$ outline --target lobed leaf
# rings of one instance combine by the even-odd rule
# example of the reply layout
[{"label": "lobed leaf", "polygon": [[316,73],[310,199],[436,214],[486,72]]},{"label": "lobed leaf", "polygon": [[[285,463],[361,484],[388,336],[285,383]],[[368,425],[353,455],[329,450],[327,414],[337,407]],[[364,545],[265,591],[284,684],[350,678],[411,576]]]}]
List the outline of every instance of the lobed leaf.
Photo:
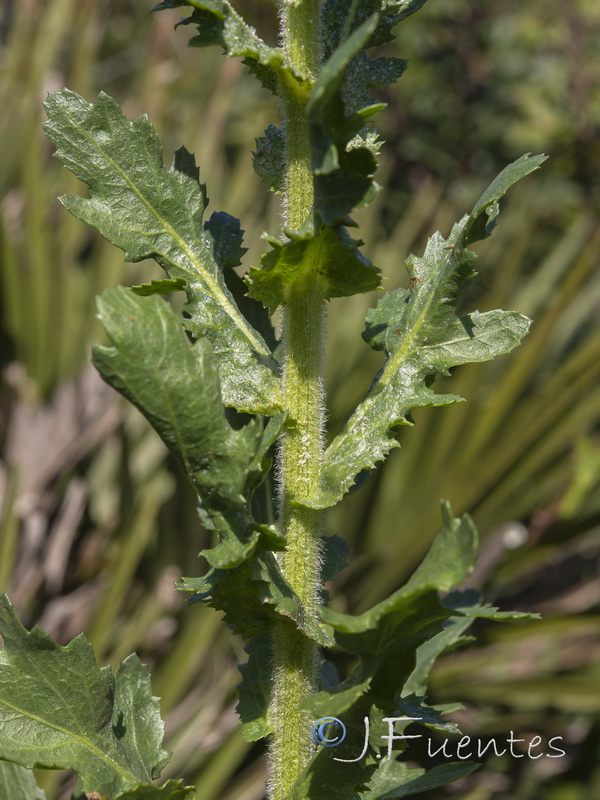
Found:
[{"label": "lobed leaf", "polygon": [[409,256],[406,263],[411,282],[408,291],[401,288],[387,293],[368,314],[364,337],[373,349],[385,351],[386,362],[375,378],[366,396],[357,407],[341,433],[326,449],[319,492],[305,504],[316,509],[335,505],[353,485],[360,473],[373,467],[398,445],[393,432],[397,426],[411,424],[408,415],[413,407],[447,405],[463,400],[456,395],[435,393],[430,386],[437,374],[447,375],[452,367],[462,364],[485,361],[514,349],[528,331],[530,320],[515,312],[493,311],[456,317],[455,308],[474,275],[475,254],[465,246],[489,234],[498,212],[498,200],[514,182],[538,167],[545,157],[523,157],[505,169],[478,201],[472,212],[455,225],[447,241],[438,232],[431,237],[422,257]]},{"label": "lobed leaf", "polygon": [[[365,715],[369,715],[369,709],[356,704],[344,717],[344,722],[348,735],[342,743],[334,748],[318,747],[315,754],[288,794],[285,796],[285,800],[310,800],[316,797],[321,797],[333,800],[360,800],[358,791],[364,788],[366,782],[375,770],[375,764],[365,759],[354,762],[349,762],[360,754],[363,748],[364,732],[363,720]],[[334,759],[336,759],[348,759],[348,764]]]},{"label": "lobed leaf", "polygon": [[[344,711],[364,695],[368,695],[372,702],[376,696],[379,702],[389,703],[415,669],[417,648],[434,635],[442,632],[445,621],[451,617],[455,608],[446,607],[437,597],[438,590],[446,590],[466,579],[472,570],[477,548],[477,533],[469,517],[454,519],[448,504],[442,505],[443,526],[428,554],[407,583],[388,598],[361,615],[351,616],[323,607],[318,610],[321,618],[334,629],[337,646],[348,652],[361,655],[362,662],[347,679],[332,690],[321,692],[304,702],[305,709],[321,716]],[[327,701],[332,703],[333,711],[328,710]],[[384,674],[389,682],[386,686]]]},{"label": "lobed leaf", "polygon": [[158,701],[152,696],[148,671],[135,655],[130,656],[113,675],[109,667],[98,668],[89,642],[81,635],[65,647],[58,645],[36,626],[30,633],[23,627],[7,597],[0,594],[0,633],[4,640],[4,648],[0,653],[0,758],[11,760],[27,768],[39,767],[74,770],[78,775],[84,791],[101,793],[109,800],[155,778],[170,756],[162,749],[163,727],[158,710]]},{"label": "lobed leaf", "polygon": [[140,660],[136,654],[132,654],[119,664],[115,674],[114,685],[114,693],[113,732],[119,741],[126,738],[127,744],[127,761],[136,774],[143,775],[150,764],[150,777],[154,779],[158,778],[171,757],[171,753],[163,749],[162,744],[163,723],[160,713],[160,702],[152,693],[148,668]]},{"label": "lobed leaf", "polygon": [[271,552],[257,548],[253,558],[247,560],[235,569],[212,569],[204,577],[184,578],[177,588],[195,593],[190,602],[202,601],[214,608],[223,611],[225,621],[237,633],[249,639],[270,631],[276,615],[284,616],[307,636],[322,645],[331,647],[333,640],[330,628],[309,615],[299,598],[284,577],[278,564]]},{"label": "lobed leaf", "polygon": [[243,247],[243,232],[238,219],[224,212],[214,212],[205,224],[204,229],[211,236],[213,256],[223,271],[231,269],[241,264],[242,257],[247,252],[247,248]]},{"label": "lobed leaf", "polygon": [[[465,580],[473,569],[477,547],[477,534],[469,517],[454,518],[447,503],[442,503],[442,528],[429,552],[407,583],[391,596],[363,614],[354,617],[325,608],[320,609],[320,617],[334,628],[336,643],[341,649],[358,657],[358,663],[344,681],[305,700],[300,707],[316,720],[331,716],[341,719],[346,726],[347,738],[336,748],[319,748],[285,800],[304,800],[317,795],[343,800],[391,800],[415,794],[448,783],[472,772],[478,766],[470,763],[445,764],[427,771],[410,769],[403,763],[382,758],[388,752],[380,735],[387,733],[386,717],[411,717],[427,728],[447,733],[458,733],[456,725],[444,721],[441,716],[447,709],[428,706],[421,694],[429,671],[436,656],[464,639],[463,632],[478,615],[496,619],[510,619],[513,614],[479,606],[479,594],[473,591],[449,593],[441,602],[437,594]],[[369,717],[370,733],[366,753],[360,761],[355,760],[364,749],[364,717]],[[399,734],[410,722],[398,722],[395,732]],[[353,760],[340,763],[336,758]]]},{"label": "lobed leaf", "polygon": [[191,348],[177,317],[168,304],[158,297],[142,298],[122,287],[106,291],[98,300],[100,318],[112,342],[112,347],[95,347],[93,353],[93,362],[104,379],[140,409],[167,445],[191,480],[200,498],[205,524],[217,532],[220,543],[203,554],[213,567],[230,568],[240,563],[254,550],[261,534],[252,521],[248,508],[252,491],[263,479],[263,462],[282,422],[282,416],[274,417],[265,430],[254,420],[237,431],[227,421],[220,397],[219,378],[211,346],[207,340],[198,340]]},{"label": "lobed leaf", "polygon": [[348,0],[325,0],[323,12],[324,38],[331,50],[335,49],[351,32],[355,30],[374,14],[378,14],[377,24],[370,34],[366,47],[370,47],[385,44],[393,40],[392,28],[399,22],[417,11],[425,4],[426,0],[360,0],[360,2],[348,2]]},{"label": "lobed leaf", "polygon": [[481,603],[482,598],[480,593],[474,589],[463,591],[455,591],[447,594],[443,601],[444,606],[460,614],[470,618],[480,618],[498,621],[509,621],[530,620],[541,619],[540,615],[536,613],[512,611],[500,611],[498,608],[487,605]]},{"label": "lobed leaf", "polygon": [[[319,614],[322,620],[334,629],[336,642],[346,652],[360,654],[373,658],[373,667],[378,673],[390,654],[400,647],[405,651],[401,654],[401,661],[394,665],[400,680],[402,676],[401,662],[410,662],[409,643],[428,639],[432,634],[432,626],[436,633],[442,628],[438,625],[452,614],[440,603],[435,589],[421,588],[410,590],[404,587],[359,616],[350,615],[325,607],[319,608]],[[381,687],[387,693],[392,687]],[[381,661],[381,665],[376,664],[377,659]]]},{"label": "lobed leaf", "polygon": [[466,246],[490,236],[496,224],[499,211],[498,201],[502,198],[511,186],[540,167],[547,158],[544,154],[533,156],[525,154],[516,161],[504,168],[477,201],[466,224],[461,245]]},{"label": "lobed leaf", "polygon": [[[352,60],[348,66],[344,91],[344,99],[347,110],[356,111],[370,104],[369,89],[383,90],[390,84],[395,83],[406,71],[408,64],[406,60],[394,57],[384,57],[372,58],[364,52],[359,52]],[[372,148],[377,151],[380,145]]]},{"label": "lobed leaf", "polygon": [[250,558],[236,567],[229,569],[210,569],[204,576],[194,577],[185,577],[176,585],[179,590],[193,593],[188,602],[192,604],[198,602],[202,602],[215,609],[223,612],[223,620],[233,631],[247,639],[257,637],[269,630],[273,619],[271,606],[262,604],[256,584],[252,578],[252,564]]},{"label": "lobed leaf", "polygon": [[357,245],[361,243],[351,239],[344,228],[338,225],[334,228],[323,226],[314,234],[311,228],[305,232],[288,232],[289,240],[285,242],[270,238],[271,250],[261,258],[263,269],[251,268],[248,280],[250,287],[248,295],[259,300],[273,312],[289,298],[291,292],[301,290],[303,285],[319,286],[323,298],[343,297],[380,288],[380,271],[359,252]]},{"label": "lobed leaf", "polygon": [[186,324],[195,337],[205,336],[212,344],[219,367],[224,402],[242,411],[274,414],[279,409],[279,385],[276,362],[263,338],[249,323],[241,312],[225,282],[215,249],[215,223],[205,231],[202,220],[207,201],[204,189],[197,180],[197,169],[190,154],[179,151],[172,169],[164,170],[161,147],[155,131],[145,115],[130,124],[113,99],[102,93],[93,106],[73,92],[66,90],[49,95],[46,105],[48,119],[44,130],[56,146],[58,159],[90,187],[91,199],[71,196],[60,198],[66,208],[78,218],[98,228],[109,241],[124,250],[126,260],[134,261],[152,257],[164,268],[172,281],[184,281],[188,300],[186,309],[190,317]]},{"label": "lobed leaf", "polygon": [[337,48],[323,67],[306,105],[312,152],[312,165],[315,176],[314,182],[315,208],[323,222],[329,225],[344,221],[348,214],[371,201],[378,189],[372,178],[376,165],[373,148],[363,146],[360,138],[354,147],[351,142],[373,115],[383,108],[382,104],[370,105],[354,110],[347,115],[342,90],[350,63],[363,49],[376,27],[378,16],[374,14]]},{"label": "lobed leaf", "polygon": [[372,676],[368,674],[362,679],[357,673],[353,673],[345,680],[335,686],[317,693],[306,699],[302,702],[302,709],[310,714],[316,719],[331,716],[339,718],[344,714],[358,705],[362,706],[367,699]]},{"label": "lobed leaf", "polygon": [[[323,6],[323,26],[324,54],[327,59],[343,45],[347,38],[370,18],[376,15],[376,23],[359,51],[355,53],[346,68],[345,83],[341,93],[347,110],[355,113],[371,105],[369,91],[374,88],[380,90],[395,82],[402,76],[408,65],[406,60],[394,57],[384,56],[373,58],[364,51],[382,38],[382,32],[394,24],[390,4],[381,2],[353,3],[337,0],[329,0]],[[380,144],[376,131],[362,128],[357,135],[357,146],[364,146],[374,154],[378,152]],[[397,9],[395,21],[399,21],[400,16]]]},{"label": "lobed leaf", "polygon": [[[416,794],[451,782],[471,773],[478,765],[464,762],[444,764],[426,771],[420,768],[414,769],[399,761],[387,759],[387,743],[380,737],[388,732],[388,725],[383,721],[386,716],[405,716],[401,708],[397,709],[390,714],[365,704],[362,708],[356,708],[343,718],[347,733],[346,739],[337,747],[319,749],[285,800],[307,800],[314,797],[326,797],[340,800],[391,800]],[[356,760],[364,747],[364,717],[369,717],[369,738],[367,752],[360,762]],[[411,723],[396,723],[395,732],[399,734]],[[395,744],[399,751],[405,749],[407,744]]]},{"label": "lobed leaf", "polygon": [[190,46],[202,47],[212,45],[220,45],[228,57],[242,57],[243,61],[258,78],[264,87],[277,94],[279,79],[296,84],[299,90],[305,85],[306,79],[301,75],[281,48],[268,46],[242,18],[235,10],[229,0],[164,0],[152,10],[172,9],[182,7],[194,8],[190,16],[181,20],[177,25],[197,25],[198,33],[189,42]]}]

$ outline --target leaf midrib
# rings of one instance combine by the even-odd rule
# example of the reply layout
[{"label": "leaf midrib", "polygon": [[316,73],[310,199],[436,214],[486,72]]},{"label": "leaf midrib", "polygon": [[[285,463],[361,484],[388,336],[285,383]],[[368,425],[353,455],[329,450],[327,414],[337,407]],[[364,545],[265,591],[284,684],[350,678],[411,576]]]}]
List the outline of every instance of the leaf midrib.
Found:
[{"label": "leaf midrib", "polygon": [[[93,136],[86,131],[82,125],[76,125],[85,138],[93,144],[99,154],[109,163],[158,222],[196,269],[198,273],[203,279],[217,301],[240,330],[256,352],[261,353],[271,359],[273,354],[264,346],[254,337],[246,321],[236,310],[221,288],[198,259],[187,243],[146,198],[136,184],[118,164],[106,153]],[[172,263],[171,259],[162,252],[161,255]]]},{"label": "leaf midrib", "polygon": [[[94,754],[112,768],[121,776],[126,779],[134,785],[140,782],[138,777],[122,767],[105,753],[94,745],[91,741],[80,735],[38,716],[32,712],[26,711],[12,704],[4,698],[0,698],[0,703],[18,714],[44,726],[63,734]],[[59,744],[38,746],[29,748],[19,745],[21,750],[33,750],[38,749],[49,750],[61,748],[67,746],[69,742],[64,742]]]},{"label": "leaf midrib", "polygon": [[371,407],[377,400],[391,380],[389,376],[394,374],[399,368],[403,361],[407,359],[413,349],[413,342],[427,320],[432,305],[438,298],[440,285],[444,284],[448,279],[451,272],[453,253],[449,254],[446,269],[440,270],[431,290],[427,294],[427,300],[418,316],[403,338],[403,343],[387,360],[377,383],[355,410],[342,433],[327,448],[324,459],[324,471],[332,461],[338,448],[342,445],[344,440],[361,420],[367,415]]}]

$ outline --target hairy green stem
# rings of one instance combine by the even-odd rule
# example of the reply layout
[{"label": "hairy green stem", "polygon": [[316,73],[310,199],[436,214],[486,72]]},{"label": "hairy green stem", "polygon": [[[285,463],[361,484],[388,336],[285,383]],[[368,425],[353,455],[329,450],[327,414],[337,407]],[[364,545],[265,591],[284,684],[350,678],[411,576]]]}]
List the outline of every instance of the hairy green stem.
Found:
[{"label": "hairy green stem", "polygon": [[[320,582],[320,557],[319,546],[322,513],[296,505],[316,490],[320,476],[324,414],[323,380],[324,300],[317,283],[309,279],[288,297],[284,308],[283,331],[284,352],[283,397],[291,422],[281,439],[280,523],[289,543],[281,561],[283,574],[301,600],[308,615],[315,616]],[[310,718],[299,710],[299,703],[316,690],[319,661],[317,645],[296,629],[292,622],[282,617],[273,632],[273,685],[270,716],[274,732],[271,739],[269,793],[271,800],[283,800],[310,759],[313,749]],[[298,229],[311,212],[314,197],[309,136],[304,103],[283,85],[281,89],[285,117],[287,174],[285,198],[286,223],[289,228]],[[283,1],[282,22],[284,43],[288,54],[299,71],[314,79],[320,65],[320,0]]]}]

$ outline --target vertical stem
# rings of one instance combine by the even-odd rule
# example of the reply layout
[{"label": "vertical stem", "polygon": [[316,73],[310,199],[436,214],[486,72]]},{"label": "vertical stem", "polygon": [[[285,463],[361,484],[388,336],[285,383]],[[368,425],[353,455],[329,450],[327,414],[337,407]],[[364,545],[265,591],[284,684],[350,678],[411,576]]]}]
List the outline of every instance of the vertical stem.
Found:
[{"label": "vertical stem", "polygon": [[[291,421],[281,438],[280,522],[288,543],[281,565],[285,577],[299,597],[308,615],[315,616],[320,582],[319,538],[321,533],[321,512],[296,506],[316,489],[320,475],[324,418],[323,380],[324,300],[318,286],[308,281],[289,297],[284,308],[283,331],[284,355],[283,389],[284,403]],[[273,635],[274,672],[270,716],[274,731],[269,754],[270,771],[269,800],[283,800],[312,756],[311,719],[299,711],[299,703],[316,690],[319,656],[316,644],[299,631],[291,621],[282,617],[277,622]],[[287,174],[285,201],[286,225],[293,229],[299,228],[311,212],[314,197],[309,135],[303,100],[282,86],[281,90],[285,117]],[[285,49],[299,71],[313,78],[318,73],[320,58],[320,0],[282,0],[282,24]]]},{"label": "vertical stem", "polygon": [[[304,106],[304,102],[291,92],[282,87],[286,140],[286,163],[287,167],[285,204],[286,208],[286,224],[293,229],[299,228],[312,208],[314,195],[309,135]],[[283,0],[282,23],[284,46],[289,58],[298,70],[310,78],[316,78],[320,65],[320,0]]]}]

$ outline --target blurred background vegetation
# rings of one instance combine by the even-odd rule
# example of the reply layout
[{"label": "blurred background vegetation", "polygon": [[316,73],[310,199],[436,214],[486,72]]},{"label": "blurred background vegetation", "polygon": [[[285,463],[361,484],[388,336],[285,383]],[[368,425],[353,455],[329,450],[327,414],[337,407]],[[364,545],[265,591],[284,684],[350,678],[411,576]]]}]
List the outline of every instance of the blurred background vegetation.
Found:
[{"label": "blurred background vegetation", "polygon": [[[431,231],[447,232],[499,170],[524,152],[547,152],[551,159],[506,197],[496,233],[479,248],[481,274],[468,300],[469,308],[515,308],[536,320],[531,333],[519,351],[492,364],[455,369],[451,388],[469,402],[442,409],[420,409],[385,467],[329,514],[329,531],[348,536],[354,548],[353,562],[333,586],[335,607],[358,613],[397,587],[417,564],[439,526],[439,498],[473,515],[482,536],[481,558],[471,580],[496,606],[542,612],[543,622],[478,626],[474,645],[443,657],[432,675],[431,702],[462,701],[461,726],[472,737],[563,736],[567,756],[554,759],[486,758],[483,768],[457,784],[423,797],[471,800],[581,800],[600,796],[600,269],[600,5],[594,0],[486,0],[430,0],[418,14],[399,24],[396,53],[411,60],[409,71],[385,98],[380,197],[360,218],[367,254],[383,269],[388,289],[405,282],[403,259],[412,251],[420,253]],[[163,141],[167,163],[181,143],[196,154],[213,206],[239,216],[248,233],[246,265],[256,263],[264,246],[258,234],[277,231],[279,209],[252,172],[250,151],[266,126],[279,118],[273,99],[248,78],[242,65],[213,51],[187,49],[187,30],[173,31],[176,12],[149,15],[151,0],[4,0],[0,5],[0,236],[2,324],[0,330],[0,581],[28,625],[37,622],[63,643],[85,629],[101,661],[114,664],[136,649],[153,670],[155,692],[163,698],[169,748],[176,752],[165,775],[187,777],[203,800],[262,800],[264,780],[262,748],[244,743],[236,732],[235,685],[243,650],[210,609],[191,607],[172,590],[175,579],[202,572],[195,554],[209,542],[198,522],[192,493],[144,420],[103,385],[88,364],[91,343],[101,340],[93,299],[105,286],[146,281],[159,274],[154,264],[124,265],[122,254],[65,212],[55,197],[84,190],[53,158],[40,129],[46,92],[68,86],[92,100],[101,89],[118,98],[130,118],[148,112]],[[331,302],[328,383],[331,431],[336,431],[367,387],[380,360],[360,339],[365,309],[378,299],[371,295]],[[238,0],[235,4],[269,41],[277,39],[273,0]],[[70,798],[72,782],[60,772],[39,775],[50,800]]]}]

